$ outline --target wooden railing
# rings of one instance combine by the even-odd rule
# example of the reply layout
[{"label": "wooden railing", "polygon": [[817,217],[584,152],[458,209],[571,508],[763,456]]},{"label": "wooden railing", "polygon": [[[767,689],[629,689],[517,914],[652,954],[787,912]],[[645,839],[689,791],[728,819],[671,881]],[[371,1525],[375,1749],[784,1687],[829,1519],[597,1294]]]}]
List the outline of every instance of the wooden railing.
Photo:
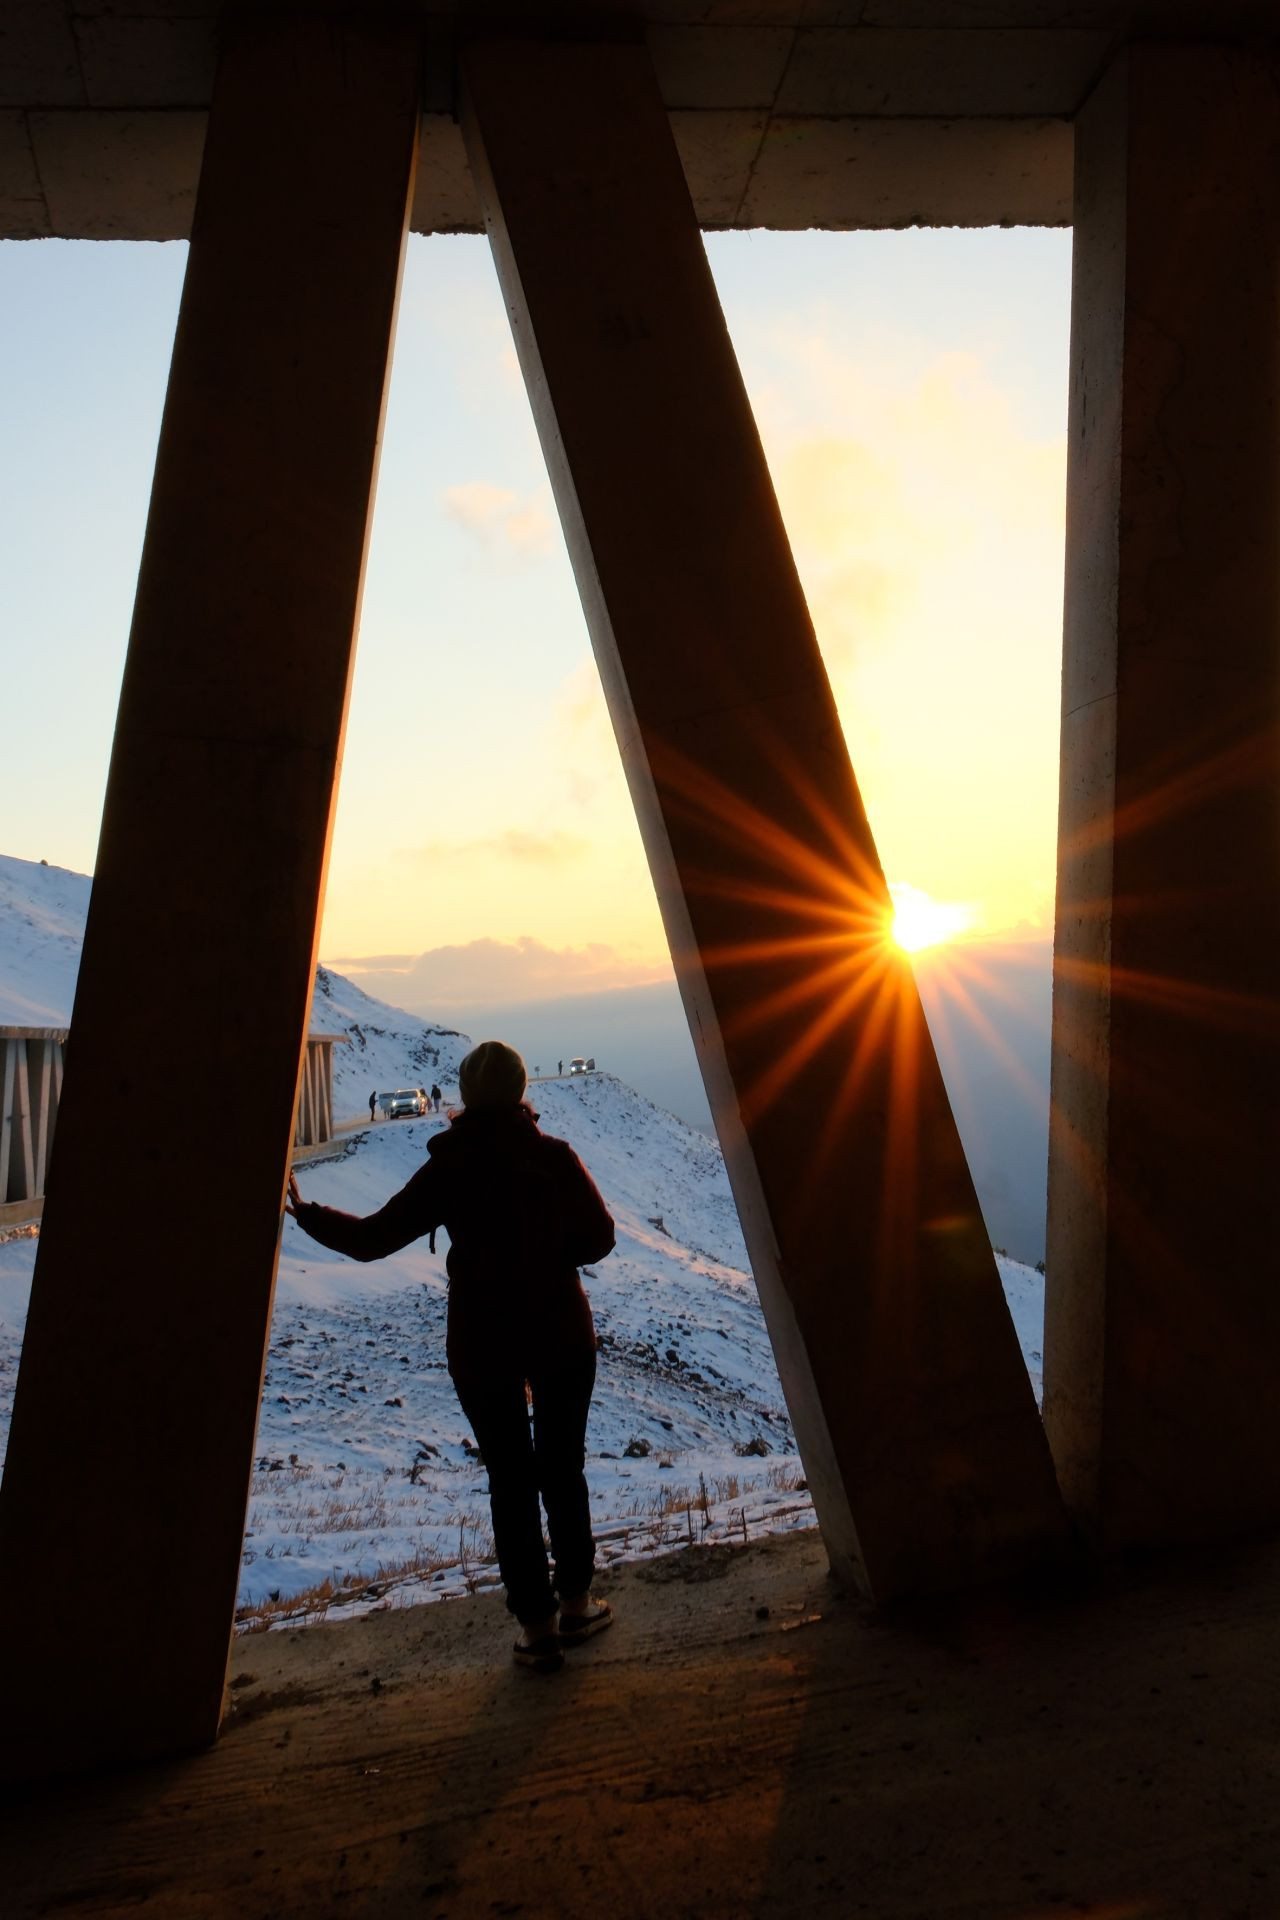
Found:
[{"label": "wooden railing", "polygon": [[[0,1026],[0,1227],[38,1220],[42,1212],[48,1164],[62,1085],[67,1030]],[[345,1036],[310,1035],[308,1040],[300,1087],[294,1138],[295,1147],[312,1147],[334,1137],[332,1047],[345,1042]]]},{"label": "wooden railing", "polygon": [[0,1225],[37,1218],[41,1210],[48,1162],[62,1084],[66,1030],[0,1026]]}]

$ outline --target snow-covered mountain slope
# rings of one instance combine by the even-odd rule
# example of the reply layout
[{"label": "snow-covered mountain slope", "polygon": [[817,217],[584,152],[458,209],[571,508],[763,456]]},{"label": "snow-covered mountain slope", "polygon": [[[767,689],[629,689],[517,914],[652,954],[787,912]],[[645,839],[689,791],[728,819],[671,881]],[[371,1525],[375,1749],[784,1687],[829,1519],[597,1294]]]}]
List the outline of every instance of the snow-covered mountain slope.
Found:
[{"label": "snow-covered mountain slope", "polygon": [[69,1021],[91,886],[88,878],[60,868],[0,856],[0,1025],[61,1027]]},{"label": "snow-covered mountain slope", "polygon": [[[0,855],[0,1025],[66,1026],[70,1020],[92,882],[88,877],[57,868]],[[336,1117],[355,1117],[367,1107],[368,1091],[437,1082],[456,1086],[456,1067],[471,1043],[466,1036],[375,1001],[350,981],[318,966],[310,1022],[312,1032],[343,1034],[347,1043],[334,1049],[334,1084]]]},{"label": "snow-covered mountain slope", "polygon": [[[714,1524],[755,1527],[779,1507],[806,1524],[812,1517],[789,1424],[720,1155],[712,1144],[607,1075],[535,1087],[544,1130],[571,1140],[590,1168],[616,1218],[616,1251],[585,1275],[601,1341],[600,1370],[587,1440],[595,1524],[609,1552],[637,1553],[687,1533],[686,1509],[707,1494]],[[244,1577],[245,1595],[297,1587],[356,1563],[367,1573],[418,1556],[482,1564],[488,1554],[485,1480],[444,1369],[445,1236],[434,1256],[424,1241],[375,1266],[359,1267],[309,1241],[290,1220],[285,1229]],[[351,1211],[369,1212],[401,1185],[420,1164],[430,1132],[444,1120],[380,1123],[341,1159],[302,1170],[303,1193]],[[328,1533],[319,1485],[349,1531]],[[461,1578],[456,1564],[439,1585]],[[353,1500],[360,1526],[346,1517]]]},{"label": "snow-covered mountain slope", "polygon": [[333,1049],[335,1120],[365,1114],[370,1091],[390,1091],[400,1087],[438,1084],[456,1099],[458,1065],[473,1041],[452,1029],[434,1026],[414,1015],[377,1002],[344,977],[321,966],[316,970],[310,1025],[311,1032],[344,1034],[347,1043]]},{"label": "snow-covered mountain slope", "polygon": [[[570,1140],[592,1171],[618,1221],[618,1249],[587,1278],[601,1340],[601,1365],[589,1439],[594,1515],[606,1554],[651,1550],[696,1528],[735,1530],[812,1521],[774,1364],[718,1146],[608,1075],[542,1082],[530,1089],[545,1130]],[[314,1244],[286,1218],[245,1550],[243,1601],[298,1592],[328,1577],[340,1587],[412,1561],[443,1577],[427,1585],[444,1592],[484,1574],[489,1554],[485,1480],[444,1368],[445,1236],[434,1256],[424,1240],[378,1266],[358,1266]],[[319,968],[310,1027],[347,1036],[335,1053],[335,1113],[362,1117],[370,1090],[438,1082],[450,1098],[471,1039],[377,1002],[337,974]],[[0,916],[0,985],[14,977],[42,1022],[68,1019],[89,882],[10,860],[10,895]],[[416,1170],[439,1119],[377,1123],[347,1137],[334,1158],[299,1169],[304,1193],[354,1212],[373,1211]],[[35,1237],[22,1233],[0,1244],[0,1442],[5,1434],[35,1251]]]},{"label": "snow-covered mountain slope", "polygon": [[[812,1524],[812,1512],[718,1145],[605,1073],[532,1086],[544,1130],[569,1140],[591,1171],[617,1221],[617,1249],[585,1277],[601,1339],[600,1370],[587,1441],[593,1515],[604,1558],[634,1556],[691,1538],[743,1538],[764,1529]],[[317,1245],[285,1218],[240,1589],[244,1606],[303,1593],[326,1580],[353,1605],[445,1595],[493,1580],[485,1476],[444,1369],[445,1254],[421,1241],[383,1262],[363,1267]],[[311,1028],[350,1036],[335,1052],[335,1103],[339,1116],[361,1114],[371,1089],[439,1082],[449,1097],[469,1039],[377,1002],[340,976],[319,969]],[[63,1022],[69,1011],[88,881],[7,860],[10,895],[0,903],[0,993],[42,1013],[23,1024]],[[346,1136],[332,1158],[299,1169],[303,1194],[356,1213],[371,1212],[412,1175],[444,1117],[382,1122]],[[36,1242],[24,1229],[0,1242],[0,1449],[4,1447]],[[1037,1391],[1043,1284],[1038,1274],[1001,1260],[1001,1275]]]},{"label": "snow-covered mountain slope", "polygon": [[[600,1369],[587,1440],[593,1513],[604,1556],[633,1557],[696,1536],[720,1537],[812,1522],[812,1513],[720,1155],[713,1143],[606,1075],[534,1087],[544,1129],[571,1140],[592,1171],[617,1221],[616,1251],[585,1275],[601,1339]],[[492,1576],[485,1478],[444,1367],[445,1235],[434,1255],[423,1240],[377,1265],[361,1266],[315,1244],[286,1218],[241,1578],[243,1604],[299,1593],[326,1579],[342,1590],[412,1566],[418,1578],[396,1589],[415,1598],[448,1593]],[[381,1122],[348,1139],[338,1158],[299,1169],[303,1194],[355,1212],[371,1212],[410,1177],[444,1119]],[[19,1236],[0,1244],[0,1438],[7,1423],[36,1242]]]}]

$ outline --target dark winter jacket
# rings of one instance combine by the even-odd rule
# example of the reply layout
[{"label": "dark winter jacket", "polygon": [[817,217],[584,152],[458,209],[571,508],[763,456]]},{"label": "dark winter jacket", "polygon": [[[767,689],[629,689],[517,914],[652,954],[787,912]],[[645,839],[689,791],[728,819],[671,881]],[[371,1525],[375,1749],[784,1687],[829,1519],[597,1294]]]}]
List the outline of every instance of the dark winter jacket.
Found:
[{"label": "dark winter jacket", "polygon": [[577,1268],[603,1258],[614,1246],[614,1223],[587,1171],[568,1143],[540,1132],[534,1112],[525,1107],[463,1110],[447,1130],[428,1141],[428,1162],[378,1212],[363,1218],[310,1202],[298,1208],[298,1222],[313,1239],[361,1261],[378,1260],[442,1226],[449,1234],[447,1363],[455,1380],[487,1380],[504,1371],[521,1376],[595,1350],[594,1327]]}]

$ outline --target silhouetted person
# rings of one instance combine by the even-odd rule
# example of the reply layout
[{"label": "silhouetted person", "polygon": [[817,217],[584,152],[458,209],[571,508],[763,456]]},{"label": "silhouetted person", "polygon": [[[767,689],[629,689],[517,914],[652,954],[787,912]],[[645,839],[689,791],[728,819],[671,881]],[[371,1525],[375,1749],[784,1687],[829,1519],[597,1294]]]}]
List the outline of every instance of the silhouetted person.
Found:
[{"label": "silhouetted person", "polygon": [[376,1119],[376,1109],[378,1097],[376,1088],[369,1096],[369,1111],[371,1123]]},{"label": "silhouetted person", "polygon": [[563,1077],[563,1060],[558,1060],[557,1072],[559,1077]]},{"label": "silhouetted person", "polygon": [[431,1099],[435,1113],[439,1113],[442,1095],[439,1085],[433,1083],[431,1090]]},{"label": "silhouetted person", "polygon": [[[596,1370],[596,1341],[591,1312],[577,1269],[605,1257],[614,1245],[614,1223],[586,1170],[567,1142],[540,1133],[535,1112],[524,1099],[528,1078],[520,1055],[500,1041],[484,1041],[464,1058],[459,1074],[463,1110],[429,1140],[427,1162],[379,1212],[361,1218],[303,1200],[291,1176],[287,1210],[313,1239],[362,1261],[378,1260],[444,1225],[450,1236],[446,1363],[487,1470],[495,1544],[508,1605],[524,1629],[513,1650],[516,1663],[546,1672],[563,1664],[562,1647],[579,1643],[611,1623],[611,1608],[590,1596],[595,1553],[584,1468],[586,1423]],[[538,1495],[545,1509],[555,1565],[549,1574]]]}]

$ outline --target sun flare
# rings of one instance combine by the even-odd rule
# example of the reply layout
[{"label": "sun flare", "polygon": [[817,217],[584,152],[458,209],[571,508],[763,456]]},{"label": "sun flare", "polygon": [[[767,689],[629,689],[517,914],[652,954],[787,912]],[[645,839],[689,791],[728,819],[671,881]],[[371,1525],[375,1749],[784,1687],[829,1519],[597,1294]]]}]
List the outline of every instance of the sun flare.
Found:
[{"label": "sun flare", "polygon": [[906,953],[915,953],[927,948],[940,945],[966,932],[974,925],[976,914],[972,906],[962,903],[936,901],[925,892],[905,883],[890,883],[889,889],[894,908],[891,935],[895,944]]}]

